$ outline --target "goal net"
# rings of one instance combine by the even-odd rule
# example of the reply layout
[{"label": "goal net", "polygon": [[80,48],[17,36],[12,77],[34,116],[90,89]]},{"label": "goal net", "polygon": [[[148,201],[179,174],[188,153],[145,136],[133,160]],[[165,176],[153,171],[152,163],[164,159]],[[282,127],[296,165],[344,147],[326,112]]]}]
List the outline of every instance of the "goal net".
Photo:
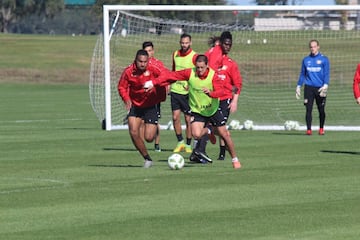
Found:
[{"label": "goal net", "polygon": [[[247,120],[253,121],[255,129],[284,129],[284,123],[289,120],[299,122],[301,127],[305,125],[305,110],[302,100],[296,100],[295,91],[302,60],[309,52],[308,44],[311,39],[317,39],[320,43],[320,51],[329,58],[331,67],[330,82],[326,110],[327,116],[326,123],[327,129],[356,130],[359,123],[359,110],[352,96],[352,83],[355,69],[360,60],[360,5],[318,6],[189,6],[119,5],[104,5],[104,32],[99,37],[94,49],[91,67],[89,88],[91,104],[104,129],[109,130],[126,128],[126,110],[117,90],[118,81],[123,69],[134,61],[136,51],[141,48],[144,41],[152,41],[155,49],[155,57],[159,59],[170,69],[172,64],[171,54],[179,48],[180,33],[189,33],[192,37],[192,48],[198,53],[203,53],[209,48],[208,41],[210,36],[219,36],[225,29],[233,34],[233,43],[229,56],[237,62],[243,79],[243,86],[238,105],[238,111],[232,115],[229,121],[236,120],[242,123]],[[162,117],[160,123],[164,129],[171,120],[170,97],[161,106]],[[316,106],[314,106],[313,117],[313,125],[318,126],[318,117]]]}]

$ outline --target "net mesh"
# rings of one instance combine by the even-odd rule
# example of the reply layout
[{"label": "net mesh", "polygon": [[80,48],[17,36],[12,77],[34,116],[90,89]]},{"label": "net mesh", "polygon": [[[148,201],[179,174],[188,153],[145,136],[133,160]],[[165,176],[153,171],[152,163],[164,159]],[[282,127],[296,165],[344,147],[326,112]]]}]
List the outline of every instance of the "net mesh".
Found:
[{"label": "net mesh", "polygon": [[[192,48],[199,53],[203,53],[209,48],[208,39],[212,36],[218,36],[225,30],[231,31],[233,38],[233,45],[229,55],[238,63],[243,80],[243,88],[239,98],[238,111],[231,115],[231,119],[235,119],[243,122],[248,119],[252,120],[256,125],[283,125],[286,120],[295,120],[305,125],[305,109],[301,100],[295,100],[295,91],[302,60],[309,53],[308,44],[311,39],[317,39],[320,43],[322,53],[329,57],[331,68],[331,77],[326,108],[327,116],[326,125],[343,126],[357,125],[359,117],[352,113],[357,110],[352,94],[352,82],[356,66],[360,59],[360,34],[359,27],[356,23],[356,19],[349,17],[345,26],[341,21],[341,12],[332,12],[332,16],[328,15],[320,17],[312,12],[298,11],[257,13],[252,23],[243,23],[241,14],[254,15],[254,11],[235,15],[231,11],[219,16],[213,21],[202,22],[180,19],[167,19],[145,16],[138,12],[128,12],[120,11],[111,13],[110,27],[113,25],[116,13],[119,13],[110,42],[111,107],[112,123],[116,125],[124,125],[127,113],[117,91],[117,84],[122,71],[133,62],[137,50],[141,48],[143,41],[152,41],[155,47],[155,57],[159,59],[170,69],[172,64],[171,54],[179,48],[180,34],[185,32],[192,35]],[[90,76],[90,97],[93,108],[101,122],[105,117],[103,42],[103,36],[99,36],[94,52]],[[165,125],[171,120],[170,99],[162,104],[162,115],[161,124]],[[313,125],[317,125],[317,113],[314,105]],[[187,12],[186,17],[196,13]],[[230,22],[226,24],[219,24],[218,22]]]}]

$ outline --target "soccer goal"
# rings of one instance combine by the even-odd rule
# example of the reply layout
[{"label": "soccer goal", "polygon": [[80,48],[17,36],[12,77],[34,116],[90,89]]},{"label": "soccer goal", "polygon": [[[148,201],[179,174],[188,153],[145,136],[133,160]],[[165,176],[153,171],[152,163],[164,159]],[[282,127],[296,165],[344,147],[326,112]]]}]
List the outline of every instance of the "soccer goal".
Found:
[{"label": "soccer goal", "polygon": [[[239,100],[237,112],[231,115],[231,120],[236,120],[242,123],[248,120],[254,121],[254,129],[284,129],[285,121],[298,121],[301,127],[305,125],[305,109],[301,100],[296,100],[295,91],[302,60],[309,52],[308,44],[311,39],[319,39],[321,52],[329,57],[331,68],[331,77],[326,108],[327,116],[326,123],[327,129],[358,130],[360,116],[359,109],[352,96],[352,82],[356,66],[360,59],[360,5],[312,6],[253,6],[145,5],[104,5],[103,10],[103,33],[99,38],[94,49],[91,67],[89,88],[91,104],[104,130],[127,129],[126,120],[127,113],[117,91],[117,84],[122,70],[134,61],[136,51],[141,48],[143,41],[153,41],[155,48],[155,57],[164,62],[165,66],[171,69],[173,51],[179,49],[180,33],[189,33],[192,37],[192,49],[201,54],[209,48],[208,43],[209,37],[220,35],[222,31],[230,31],[233,36],[233,44],[230,56],[238,63],[243,79],[243,87]],[[164,129],[171,120],[170,101],[169,97],[162,105],[162,116],[160,122]],[[313,118],[313,125],[318,126],[318,116],[314,105]]]}]

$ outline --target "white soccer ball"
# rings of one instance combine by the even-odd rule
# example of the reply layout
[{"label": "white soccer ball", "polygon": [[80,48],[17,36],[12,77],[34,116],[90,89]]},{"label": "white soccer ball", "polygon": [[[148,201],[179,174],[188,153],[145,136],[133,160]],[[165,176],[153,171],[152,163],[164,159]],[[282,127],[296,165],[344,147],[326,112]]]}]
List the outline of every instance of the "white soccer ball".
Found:
[{"label": "white soccer ball", "polygon": [[235,130],[240,129],[240,122],[237,120],[231,120],[228,127],[229,130]]},{"label": "white soccer ball", "polygon": [[243,125],[243,129],[248,130],[252,130],[253,128],[253,121],[251,120],[246,120]]},{"label": "white soccer ball", "polygon": [[182,155],[178,154],[179,153],[174,153],[168,157],[168,166],[173,170],[179,170],[183,168],[185,164],[185,161]]},{"label": "white soccer ball", "polygon": [[285,122],[284,125],[284,129],[288,131],[294,130],[298,130],[300,126],[299,122],[295,121],[293,121],[289,120]]},{"label": "white soccer ball", "polygon": [[263,39],[263,44],[267,44],[267,39]]},{"label": "white soccer ball", "polygon": [[249,38],[247,41],[247,44],[251,44],[251,40]]}]

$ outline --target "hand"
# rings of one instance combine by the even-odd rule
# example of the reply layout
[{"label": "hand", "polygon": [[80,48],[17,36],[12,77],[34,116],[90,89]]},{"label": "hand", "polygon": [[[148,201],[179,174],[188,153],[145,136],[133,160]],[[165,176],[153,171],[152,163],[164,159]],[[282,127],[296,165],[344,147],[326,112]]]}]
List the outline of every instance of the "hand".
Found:
[{"label": "hand", "polygon": [[357,104],[359,104],[360,106],[360,97],[356,99]]},{"label": "hand", "polygon": [[297,86],[296,89],[296,99],[298,99],[299,101],[301,94],[301,90],[300,86]]},{"label": "hand", "polygon": [[143,87],[144,88],[146,92],[150,90],[154,87],[152,80],[148,80],[150,81],[146,81]]},{"label": "hand", "polygon": [[328,86],[329,85],[325,84],[320,88],[319,88],[318,92],[321,94],[318,94],[322,97],[326,97],[327,95]]}]

